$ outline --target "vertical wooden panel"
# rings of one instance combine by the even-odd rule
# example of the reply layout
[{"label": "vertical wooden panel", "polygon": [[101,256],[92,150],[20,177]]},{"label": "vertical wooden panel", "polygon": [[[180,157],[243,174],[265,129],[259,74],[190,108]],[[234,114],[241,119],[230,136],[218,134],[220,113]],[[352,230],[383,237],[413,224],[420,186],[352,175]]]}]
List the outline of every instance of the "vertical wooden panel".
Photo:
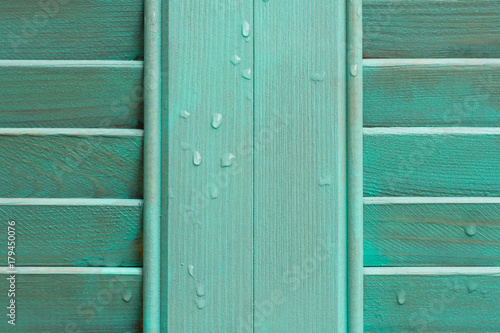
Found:
[{"label": "vertical wooden panel", "polygon": [[295,0],[255,1],[255,66],[254,237],[254,292],[255,296],[254,323],[255,332],[344,332],[345,328],[345,162],[345,5],[343,1],[319,0],[309,1]]},{"label": "vertical wooden panel", "polygon": [[167,127],[168,142],[164,141],[164,162],[168,163],[167,182],[163,187],[167,224],[167,252],[164,257],[164,264],[168,259],[167,301],[163,306],[164,316],[163,330],[170,332],[238,332],[243,318],[252,318],[252,188],[253,158],[252,154],[253,112],[252,108],[253,90],[253,38],[252,27],[253,7],[250,1],[215,1],[175,0],[168,3],[168,25],[164,31],[168,31],[167,69],[168,75],[164,91],[168,105],[163,125]]}]

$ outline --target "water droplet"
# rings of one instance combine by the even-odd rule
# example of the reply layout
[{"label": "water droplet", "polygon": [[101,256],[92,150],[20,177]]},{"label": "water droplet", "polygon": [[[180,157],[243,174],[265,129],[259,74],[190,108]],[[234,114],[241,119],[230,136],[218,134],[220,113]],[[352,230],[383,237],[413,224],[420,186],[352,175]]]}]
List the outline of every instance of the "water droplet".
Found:
[{"label": "water droplet", "polygon": [[123,295],[122,294],[122,299],[126,302],[130,302],[132,298],[132,292],[130,291],[125,291]]},{"label": "water droplet", "polygon": [[222,122],[222,114],[218,113],[215,113],[212,118],[212,122],[211,124],[214,129],[218,129],[220,126]]},{"label": "water droplet", "polygon": [[331,185],[332,181],[331,177],[329,176],[324,176],[319,179],[319,185],[322,186],[327,186]]},{"label": "water droplet", "polygon": [[404,291],[400,291],[397,295],[397,300],[398,304],[402,305],[405,304],[406,300],[406,292]]},{"label": "water droplet", "polygon": [[211,199],[215,199],[217,198],[219,194],[219,189],[218,191],[217,187],[213,186],[209,188],[209,195]]},{"label": "water droplet", "polygon": [[477,227],[475,226],[466,226],[465,228],[464,226],[464,230],[467,235],[471,237],[475,235],[477,232]]},{"label": "water droplet", "polygon": [[353,64],[355,65],[351,65],[350,70],[350,74],[354,77],[356,77],[358,74],[358,68],[357,64]]},{"label": "water droplet", "polygon": [[199,283],[198,284],[196,288],[196,292],[197,296],[201,297],[205,295],[205,287],[203,283],[201,282]]},{"label": "water droplet", "polygon": [[242,77],[248,80],[251,80],[252,76],[251,69],[246,69],[242,71]]},{"label": "water droplet", "polygon": [[188,265],[188,274],[192,277],[194,278],[194,266],[192,265]]},{"label": "water droplet", "polygon": [[233,55],[235,56],[231,57],[230,62],[235,66],[236,66],[241,62],[241,58],[237,55]]},{"label": "water droplet", "polygon": [[201,154],[197,151],[194,152],[193,161],[194,165],[199,166],[201,164],[202,158]]},{"label": "water droplet", "polygon": [[181,144],[180,145],[182,150],[190,150],[190,146],[189,143],[185,142],[181,142]]},{"label": "water droplet", "polygon": [[242,27],[242,34],[244,37],[248,37],[250,34],[250,24],[246,21],[244,21]]},{"label": "water droplet", "polygon": [[312,74],[311,76],[311,80],[315,82],[317,82],[324,81],[326,76],[326,72],[322,71],[324,72],[317,72]]},{"label": "water droplet", "polygon": [[472,293],[478,289],[478,284],[476,283],[471,283],[467,284],[467,289],[469,293]]},{"label": "water droplet", "polygon": [[179,114],[179,118],[180,117],[184,119],[186,119],[190,117],[190,113],[186,110],[182,110]]},{"label": "water droplet", "polygon": [[196,298],[195,304],[196,302],[196,307],[200,310],[204,309],[206,306],[206,302],[204,298],[198,298],[197,300]]},{"label": "water droplet", "polygon": [[234,154],[228,153],[224,155],[223,156],[221,159],[221,166],[224,167],[228,167],[232,165],[235,158]]}]

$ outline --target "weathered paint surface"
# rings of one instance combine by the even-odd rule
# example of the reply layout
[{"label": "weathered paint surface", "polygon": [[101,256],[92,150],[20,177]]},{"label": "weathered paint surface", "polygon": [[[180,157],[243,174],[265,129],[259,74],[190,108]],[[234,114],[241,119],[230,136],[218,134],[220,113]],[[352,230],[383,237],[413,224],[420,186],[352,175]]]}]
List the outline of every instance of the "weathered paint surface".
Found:
[{"label": "weathered paint surface", "polygon": [[126,132],[121,135],[114,135],[120,130],[112,130],[106,135],[92,135],[90,131],[58,131],[48,132],[44,130],[33,129],[21,130],[0,130],[0,162],[4,167],[0,169],[0,178],[9,180],[0,184],[0,196],[4,198],[68,198],[142,198],[141,186],[142,182],[142,136],[141,131]]},{"label": "weathered paint surface", "polygon": [[143,95],[142,80],[143,66],[142,62],[110,61],[37,61],[29,60],[23,61],[5,60],[0,62],[0,89],[1,93],[0,104],[0,127],[32,128],[37,127],[68,128],[142,128],[143,118]]},{"label": "weathered paint surface", "polygon": [[[15,252],[18,266],[76,266],[80,267],[93,266],[142,266],[142,200],[70,199],[0,199],[0,215],[7,219],[13,219],[20,224],[15,235],[20,241],[20,245]],[[3,250],[0,254],[0,262],[5,263],[7,259],[7,252]]]},{"label": "weathered paint surface", "polygon": [[444,275],[443,272],[429,270],[428,275],[413,275],[409,274],[395,275],[365,275],[365,332],[483,332],[496,332],[500,326],[500,294],[498,287],[500,280],[500,272],[497,268],[497,273]]},{"label": "weathered paint surface", "polygon": [[485,127],[500,126],[500,59],[390,59],[378,60],[364,59],[364,126],[369,127],[392,126],[453,126]]},{"label": "weathered paint surface", "polygon": [[[67,331],[96,332],[142,332],[141,314],[142,306],[141,283],[142,278],[140,274],[93,274],[60,274],[53,272],[49,274],[16,274],[16,304],[17,308],[15,326],[7,325],[7,317],[4,313],[0,328],[0,332],[63,332]],[[6,292],[0,294],[0,302],[5,305],[4,310],[10,302]],[[0,274],[0,279],[7,281],[8,274]]]},{"label": "weathered paint surface", "polygon": [[26,0],[22,1],[0,1],[0,34],[2,38],[0,50],[0,59],[47,59],[54,60],[58,59],[111,60],[132,60],[142,58],[144,37],[143,22],[143,0],[85,0],[61,0],[51,1]]},{"label": "weathered paint surface", "polygon": [[495,128],[372,128],[365,130],[365,176],[364,196],[458,196],[486,196],[491,197],[500,196],[500,129]]},{"label": "weathered paint surface", "polygon": [[448,1],[424,0],[364,0],[363,5],[364,29],[364,58],[500,58],[500,2],[496,0],[482,0],[470,1],[466,0]]},{"label": "weathered paint surface", "polygon": [[424,201],[419,198],[395,198],[386,197],[373,200],[365,200],[365,266],[498,266],[500,262],[500,200],[496,198],[430,198]]}]

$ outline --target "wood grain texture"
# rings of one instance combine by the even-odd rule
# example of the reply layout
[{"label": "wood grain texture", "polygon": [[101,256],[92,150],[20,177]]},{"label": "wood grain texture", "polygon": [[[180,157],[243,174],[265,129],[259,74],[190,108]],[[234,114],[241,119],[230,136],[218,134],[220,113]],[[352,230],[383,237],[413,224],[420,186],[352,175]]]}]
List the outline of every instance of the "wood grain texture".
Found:
[{"label": "wood grain texture", "polygon": [[142,135],[86,135],[84,130],[70,134],[50,134],[39,135],[34,128],[31,133],[19,135],[4,130],[0,131],[0,163],[4,166],[0,170],[0,178],[4,180],[0,184],[0,197],[7,198],[133,198],[142,198]]},{"label": "wood grain texture", "polygon": [[365,0],[363,4],[364,50],[364,58],[500,58],[500,2],[496,0],[481,0],[475,1],[459,0],[455,1],[417,0]]},{"label": "wood grain texture", "polygon": [[365,196],[479,196],[500,196],[500,156],[498,152],[500,148],[500,131],[494,130],[461,130],[457,128],[452,128],[436,131],[416,128],[405,130],[406,129],[365,129],[364,173],[365,177],[364,190]]},{"label": "wood grain texture", "polygon": [[399,275],[391,276],[385,276],[369,275],[365,276],[365,332],[497,332],[500,325],[500,291],[498,287],[500,280],[500,276],[493,274],[492,275],[426,276]]},{"label": "wood grain texture", "polygon": [[500,126],[500,62],[485,60],[482,65],[475,61],[441,61],[437,59],[413,63],[387,60],[387,64],[377,61],[365,60],[364,103],[365,107],[364,118],[364,127],[389,126]]},{"label": "wood grain texture", "polygon": [[365,266],[500,266],[500,203],[411,203],[411,197],[408,203],[376,204],[365,204],[364,224],[365,228],[364,239],[365,259]]},{"label": "wood grain texture", "polygon": [[[0,332],[10,332],[14,329],[18,332],[120,332],[141,332],[141,275],[135,275],[67,274],[63,275],[51,274],[35,275],[27,274],[16,274],[16,325],[12,326],[7,323],[7,316],[0,324]],[[4,304],[8,304],[7,292],[0,294],[0,301]],[[5,281],[8,275],[0,274],[0,278]]]},{"label": "wood grain texture", "polygon": [[0,127],[20,127],[103,128],[111,127],[120,128],[142,128],[143,109],[142,76],[142,62],[88,61],[56,61],[52,62],[26,61],[0,61]]},{"label": "wood grain texture", "polygon": [[[92,205],[65,205],[61,203],[53,205],[5,205],[0,202],[0,213],[4,218],[5,227],[8,220],[15,220],[19,225],[16,229],[16,234],[19,244],[16,253],[17,266],[142,266],[142,205],[129,206],[108,204]],[[7,252],[0,254],[1,262],[7,262]]]},{"label": "wood grain texture", "polygon": [[291,0],[286,2],[280,1],[255,1],[255,109],[254,230],[254,296],[254,332],[342,332],[346,330],[346,283],[344,275],[346,270],[345,187],[345,79],[345,3],[341,1],[320,0],[316,1]]},{"label": "wood grain texture", "polygon": [[17,1],[0,1],[0,19],[3,23],[0,28],[2,39],[0,50],[0,59],[98,59],[131,60],[143,57],[143,0],[124,0],[118,1],[106,0],[74,1],[66,0],[48,1],[26,0],[21,2]]},{"label": "wood grain texture", "polygon": [[[168,106],[163,118],[164,128],[163,155],[164,175],[163,196],[168,198],[164,203],[164,215],[168,250],[164,258],[168,275],[164,280],[167,299],[163,298],[163,332],[238,332],[249,318],[250,331],[252,326],[252,185],[253,77],[253,7],[250,1],[207,1],[185,0],[168,2],[168,28],[168,49],[163,61],[169,76],[164,82],[163,95]],[[249,35],[249,42],[242,34]],[[197,162],[197,151],[200,158]]]}]

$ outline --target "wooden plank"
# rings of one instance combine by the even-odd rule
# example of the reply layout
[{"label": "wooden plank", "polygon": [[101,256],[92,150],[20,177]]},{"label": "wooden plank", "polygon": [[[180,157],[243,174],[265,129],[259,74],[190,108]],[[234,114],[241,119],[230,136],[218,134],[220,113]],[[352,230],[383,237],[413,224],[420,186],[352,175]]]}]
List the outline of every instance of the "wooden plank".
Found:
[{"label": "wooden plank", "polygon": [[106,61],[16,61],[2,60],[0,64],[0,87],[2,94],[0,101],[0,127],[55,127],[68,128],[72,127],[89,128],[96,127],[141,128],[143,103],[142,90],[142,62]]},{"label": "wooden plank", "polygon": [[[142,332],[141,325],[141,279],[141,275],[101,274],[16,274],[15,298],[16,312],[15,326],[7,324],[7,316],[0,324],[0,330],[4,332],[10,331],[33,332]],[[4,304],[9,304],[9,299],[6,292],[0,295],[0,301]],[[0,278],[4,281],[9,275],[1,274]]]},{"label": "wooden plank", "polygon": [[433,59],[409,60],[368,60],[364,61],[365,82],[364,87],[364,127],[387,126],[500,126],[500,60],[480,59],[447,60]]},{"label": "wooden plank", "polygon": [[439,203],[439,198],[429,198],[428,202],[421,203],[413,198],[397,198],[402,200],[393,201],[392,198],[378,198],[380,202],[373,204],[369,201],[365,202],[365,232],[364,236],[365,266],[497,266],[500,262],[500,200],[496,199],[492,203],[479,197],[474,200],[455,200],[449,197],[446,203]]},{"label": "wooden plank", "polygon": [[500,154],[498,154],[500,141],[500,130],[496,128],[457,128],[379,128],[365,129],[365,145],[364,164],[365,184],[364,188],[365,196],[478,196],[493,197],[500,196]]},{"label": "wooden plank", "polygon": [[[81,200],[77,199],[47,200],[38,200],[0,199],[0,214],[6,223],[10,220],[17,221],[16,236],[20,245],[15,249],[17,266],[142,266],[142,200],[121,200],[97,199]],[[7,262],[7,252],[0,254],[0,262]]]},{"label": "wooden plank", "polygon": [[255,31],[259,34],[255,41],[255,111],[254,228],[254,332],[346,332],[346,271],[345,134],[346,59],[345,48],[345,3],[341,1],[320,0],[316,1],[291,0],[285,3],[278,1],[255,1]]},{"label": "wooden plank", "polygon": [[164,66],[168,75],[163,84],[166,109],[163,118],[165,140],[163,144],[163,165],[169,165],[164,170],[163,203],[164,217],[166,247],[163,257],[165,283],[162,332],[238,332],[243,320],[252,319],[252,193],[252,174],[253,158],[252,154],[253,114],[252,109],[253,87],[253,3],[248,1],[209,1],[185,0],[168,2],[167,32],[168,48],[164,46]]},{"label": "wooden plank", "polygon": [[434,0],[364,0],[363,5],[364,31],[364,58],[500,58],[500,4],[498,0],[480,0],[476,1],[458,0],[454,1]]},{"label": "wooden plank", "polygon": [[161,233],[161,130],[161,108],[162,104],[161,95],[161,53],[161,15],[162,11],[161,0],[145,0],[144,21],[145,25],[144,44],[144,148],[144,210],[143,233],[144,242],[143,297],[143,332],[160,332],[161,317],[160,312],[161,307],[160,302],[160,279],[161,255],[160,251]]},{"label": "wooden plank", "polygon": [[21,2],[17,1],[0,1],[0,13],[2,44],[0,48],[0,59],[97,59],[130,60],[142,58],[143,50],[143,0],[126,0],[116,1],[106,0],[74,1],[64,0],[50,1],[26,0]]},{"label": "wooden plank", "polygon": [[78,129],[73,130],[47,129],[0,129],[0,164],[4,165],[0,170],[0,179],[4,180],[0,185],[0,197],[7,198],[125,198],[142,198],[142,130],[104,130]]},{"label": "wooden plank", "polygon": [[365,275],[365,332],[490,332],[496,332],[500,326],[500,290],[498,286],[500,282],[500,276],[498,272],[492,274],[478,275],[448,275],[444,276],[436,275]]}]

